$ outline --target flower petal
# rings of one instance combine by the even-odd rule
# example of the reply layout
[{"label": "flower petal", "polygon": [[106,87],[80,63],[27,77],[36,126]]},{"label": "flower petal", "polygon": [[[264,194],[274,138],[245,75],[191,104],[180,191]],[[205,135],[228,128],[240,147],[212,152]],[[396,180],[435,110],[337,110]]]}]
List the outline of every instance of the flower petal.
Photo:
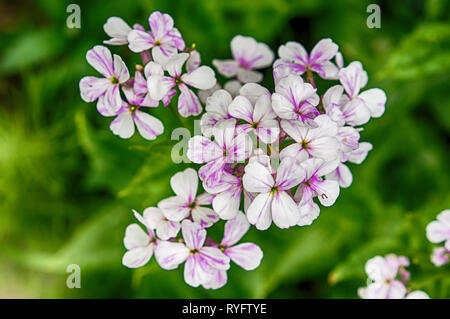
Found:
[{"label": "flower petal", "polygon": [[175,82],[173,78],[160,75],[152,75],[148,77],[147,81],[148,91],[151,98],[157,101],[159,101],[163,99],[175,85]]},{"label": "flower petal", "polygon": [[360,97],[365,103],[370,112],[371,116],[376,118],[381,117],[385,110],[385,106],[387,98],[385,93],[383,90],[375,88],[376,89],[370,89],[363,92],[359,95],[359,99]]},{"label": "flower petal", "polygon": [[183,220],[182,225],[182,230],[183,238],[187,247],[191,249],[200,249],[203,245],[205,241],[206,237],[206,230],[202,228],[199,224],[192,222],[189,220]]},{"label": "flower petal", "polygon": [[229,108],[229,114],[236,118],[244,120],[248,123],[252,123],[253,121],[253,107],[249,100],[246,97],[242,96],[237,96],[229,105],[228,110]]},{"label": "flower petal", "polygon": [[272,222],[272,202],[273,196],[268,192],[266,193],[262,193],[256,196],[250,205],[247,210],[247,216],[248,220],[251,224],[255,225],[258,230],[265,230],[269,228]]},{"label": "flower petal", "polygon": [[280,228],[288,228],[297,224],[300,216],[299,211],[296,204],[292,198],[284,191],[279,192],[275,193],[272,203],[272,214],[273,222]]},{"label": "flower petal", "polygon": [[94,101],[104,94],[108,88],[111,84],[110,80],[104,78],[100,78],[92,76],[87,76],[82,78],[79,84],[80,91],[82,99],[86,102],[90,102]]},{"label": "flower petal", "polygon": [[184,198],[178,196],[174,196],[166,199],[162,200],[158,203],[158,207],[162,210],[166,218],[172,221],[178,222],[189,216],[190,210],[188,204]]},{"label": "flower petal", "polygon": [[111,37],[111,39],[103,42],[106,44],[115,45],[122,45],[128,43],[128,33],[132,30],[130,26],[122,19],[118,17],[110,17],[104,25],[103,28],[106,34]]},{"label": "flower petal", "polygon": [[140,267],[144,265],[149,261],[153,254],[154,246],[155,245],[148,245],[148,246],[136,248],[128,251],[125,253],[122,259],[122,264],[127,267],[130,268],[136,268]]},{"label": "flower petal", "polygon": [[169,31],[174,27],[174,22],[171,16],[167,14],[164,14],[158,11],[154,11],[149,17],[148,20],[150,28],[155,39],[162,40],[162,39],[167,33]]},{"label": "flower petal", "polygon": [[239,63],[233,60],[220,60],[214,59],[212,62],[213,64],[217,69],[219,73],[228,78],[233,77],[236,75],[239,68]]},{"label": "flower petal", "polygon": [[139,225],[134,223],[135,224],[131,224],[126,228],[125,235],[123,242],[124,242],[124,246],[129,250],[136,249],[134,248],[146,247],[150,242],[150,236],[145,232],[142,229]]},{"label": "flower petal", "polygon": [[127,111],[129,110],[125,110],[125,111],[121,113],[111,122],[110,127],[111,131],[116,135],[120,136],[122,138],[129,138],[134,134],[135,130],[134,123],[131,114]]},{"label": "flower petal", "polygon": [[224,252],[232,261],[244,269],[248,271],[256,269],[260,264],[263,257],[263,253],[261,249],[258,245],[251,243],[243,243],[226,249]]},{"label": "flower petal", "polygon": [[191,161],[195,163],[200,164],[212,161],[221,157],[223,153],[222,149],[214,142],[207,138],[206,137],[197,135],[191,138],[188,143],[188,147],[187,156]]},{"label": "flower petal", "polygon": [[153,47],[154,41],[154,40],[153,36],[149,33],[145,31],[141,30],[136,30],[136,29],[129,32],[128,37],[129,49],[134,52],[137,53],[147,50]]},{"label": "flower petal", "polygon": [[198,224],[202,227],[206,228],[211,226],[219,220],[219,217],[213,209],[205,207],[199,206],[191,211],[191,215],[194,222]]},{"label": "flower petal", "polygon": [[160,120],[153,116],[147,113],[137,110],[133,116],[134,121],[138,130],[142,137],[148,140],[154,140],[158,136],[162,134],[164,130],[163,124]]},{"label": "flower petal", "polygon": [[257,162],[249,164],[245,167],[245,173],[243,177],[243,184],[245,189],[250,192],[259,192],[257,193],[269,192],[274,185],[274,180],[271,174],[266,167]]},{"label": "flower petal", "polygon": [[182,198],[188,203],[193,203],[196,197],[198,185],[198,178],[197,173],[193,168],[188,168],[183,171],[177,173],[171,177],[170,182],[171,187],[174,192],[178,196]]},{"label": "flower petal", "polygon": [[170,270],[175,269],[189,257],[190,253],[189,249],[183,243],[164,241],[160,241],[156,247],[155,253],[155,257],[160,267],[166,270]]},{"label": "flower petal", "polygon": [[198,89],[204,90],[212,88],[216,84],[216,80],[214,72],[210,67],[206,66],[200,66],[194,70],[189,73],[183,74],[181,78],[183,82],[190,86],[194,87]]},{"label": "flower petal", "polygon": [[220,245],[230,247],[234,245],[246,234],[250,227],[250,224],[245,214],[239,211],[236,216],[232,219],[228,220],[225,224],[224,231],[224,235]]},{"label": "flower petal", "polygon": [[193,287],[197,287],[203,284],[208,284],[213,278],[213,274],[214,270],[205,260],[200,254],[196,254],[188,257],[185,264],[184,273],[184,279],[187,284]]},{"label": "flower petal", "polygon": [[110,51],[106,46],[97,45],[92,49],[87,52],[86,57],[89,64],[100,73],[107,78],[114,76],[114,69],[112,56]]},{"label": "flower petal", "polygon": [[237,72],[237,79],[243,83],[254,83],[261,82],[263,78],[263,77],[262,73],[252,70],[248,70],[243,68],[239,68]]},{"label": "flower petal", "polygon": [[241,188],[235,187],[231,187],[231,188],[220,193],[215,196],[212,204],[214,210],[219,216],[222,219],[228,220],[235,217],[239,210],[240,203],[241,197]]},{"label": "flower petal", "polygon": [[199,115],[202,111],[202,106],[197,96],[193,91],[183,84],[179,86],[181,93],[178,100],[178,110],[181,116],[186,117],[193,115],[194,116]]}]

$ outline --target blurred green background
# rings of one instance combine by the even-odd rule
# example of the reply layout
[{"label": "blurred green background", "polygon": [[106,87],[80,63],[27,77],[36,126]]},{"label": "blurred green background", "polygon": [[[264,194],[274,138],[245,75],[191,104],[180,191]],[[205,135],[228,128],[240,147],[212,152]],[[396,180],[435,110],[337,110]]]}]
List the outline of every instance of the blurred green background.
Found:
[{"label": "blurred green background", "polygon": [[[0,9],[0,298],[78,298],[82,297],[193,298],[343,298],[357,298],[357,288],[367,283],[363,268],[366,259],[391,252],[408,256],[413,260],[411,288],[426,290],[432,298],[450,298],[450,266],[437,269],[428,260],[433,247],[425,238],[425,226],[442,210],[450,207],[450,172],[449,168],[450,104],[450,6],[447,0],[375,1],[276,0],[140,1],[77,1],[81,8],[81,29],[66,28],[66,6],[73,1],[45,0],[41,1],[1,1]],[[355,183],[348,189],[343,189],[335,205],[321,210],[321,217],[309,227],[280,230],[274,227],[264,233],[253,229],[243,239],[258,242],[265,254],[262,264],[256,271],[247,272],[234,265],[229,272],[229,281],[226,287],[216,291],[191,288],[184,283],[181,270],[161,271],[153,258],[147,266],[131,271],[120,264],[124,249],[122,241],[126,226],[133,221],[131,207],[140,211],[171,194],[169,177],[186,166],[173,164],[170,159],[170,133],[178,124],[167,109],[159,108],[155,113],[165,123],[166,133],[154,142],[147,142],[137,134],[130,140],[121,140],[108,130],[110,119],[98,115],[94,103],[84,103],[79,96],[78,82],[84,75],[97,75],[85,60],[85,51],[108,38],[101,28],[109,16],[120,16],[130,24],[141,23],[147,27],[147,17],[154,9],[171,14],[188,45],[195,42],[205,64],[210,65],[213,58],[230,57],[229,41],[236,34],[250,35],[269,44],[274,51],[288,40],[300,41],[309,51],[320,38],[331,37],[340,47],[346,64],[359,59],[369,73],[369,87],[380,87],[386,91],[388,98],[385,116],[369,122],[362,134],[362,140],[372,142],[375,148],[361,166],[351,165]],[[381,5],[381,29],[366,28],[367,6],[370,2]],[[81,289],[67,289],[66,266],[78,263],[81,267]],[[126,47],[113,47],[128,63],[130,70],[139,57],[129,53]],[[264,83],[273,88],[269,70]],[[221,225],[211,233],[220,239]]]}]

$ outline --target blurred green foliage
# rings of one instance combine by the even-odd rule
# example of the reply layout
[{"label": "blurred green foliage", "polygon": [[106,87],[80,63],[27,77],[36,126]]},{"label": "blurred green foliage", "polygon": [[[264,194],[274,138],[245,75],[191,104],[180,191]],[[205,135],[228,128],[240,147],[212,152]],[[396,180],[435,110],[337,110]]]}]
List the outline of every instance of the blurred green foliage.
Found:
[{"label": "blurred green foliage", "polygon": [[[428,259],[433,246],[425,238],[425,226],[442,210],[450,207],[450,172],[449,168],[450,106],[449,92],[450,52],[450,4],[447,0],[371,1],[280,0],[136,1],[81,1],[81,29],[67,29],[66,24],[66,6],[73,1],[42,0],[5,2],[0,3],[0,217],[0,297],[83,297],[194,298],[201,297],[354,298],[358,287],[365,285],[364,262],[372,256],[392,252],[409,256],[412,260],[412,288],[426,290],[432,298],[450,298],[450,271],[448,266],[438,270]],[[120,16],[130,23],[146,24],[148,15],[154,10],[170,13],[188,44],[195,43],[202,56],[202,63],[211,65],[212,58],[230,57],[229,41],[236,34],[250,35],[269,44],[274,50],[289,39],[299,41],[309,49],[321,38],[330,37],[340,45],[346,64],[353,60],[360,60],[369,73],[369,87],[382,87],[389,97],[385,115],[370,122],[362,133],[362,140],[373,142],[374,148],[361,166],[351,166],[355,181],[349,189],[344,189],[333,207],[322,209],[320,218],[309,227],[280,230],[274,227],[264,233],[254,229],[244,238],[259,243],[265,254],[261,268],[248,273],[235,266],[229,271],[229,285],[217,291],[190,288],[183,282],[181,270],[161,271],[153,260],[143,268],[133,271],[121,266],[121,258],[125,250],[122,241],[125,227],[134,220],[130,208],[140,210],[157,202],[170,194],[169,177],[186,166],[173,164],[170,159],[170,131],[178,125],[167,109],[160,108],[154,112],[166,125],[165,135],[150,143],[137,136],[123,141],[108,130],[109,120],[96,113],[95,103],[86,104],[79,97],[78,83],[81,77],[95,73],[84,60],[86,51],[107,38],[101,27],[109,16]],[[76,263],[82,267],[81,289],[69,289],[65,286],[67,265]],[[366,28],[367,5],[373,1],[381,5],[381,29]],[[138,60],[124,48],[114,48],[130,65]],[[221,237],[220,225],[212,231],[213,236]],[[268,71],[265,82],[270,87],[274,85]]]}]

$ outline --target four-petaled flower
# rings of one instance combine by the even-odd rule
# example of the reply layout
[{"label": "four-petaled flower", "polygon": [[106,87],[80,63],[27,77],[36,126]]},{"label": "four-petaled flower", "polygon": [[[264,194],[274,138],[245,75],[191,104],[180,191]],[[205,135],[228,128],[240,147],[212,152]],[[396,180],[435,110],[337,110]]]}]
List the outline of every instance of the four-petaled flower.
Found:
[{"label": "four-petaled flower", "polygon": [[110,113],[115,113],[122,107],[122,100],[120,94],[120,85],[126,82],[129,78],[129,71],[119,55],[114,54],[114,59],[109,49],[104,46],[97,45],[92,49],[87,52],[86,57],[88,63],[104,76],[104,78],[100,78],[92,76],[87,76],[82,78],[79,85],[80,87],[81,96],[85,102],[92,102],[98,99],[97,105],[98,109],[107,108]]},{"label": "four-petaled flower", "polygon": [[167,270],[176,269],[181,263],[185,262],[184,271],[184,281],[191,286],[196,287],[201,285],[210,283],[217,270],[228,270],[230,266],[230,260],[219,248],[204,246],[206,238],[206,230],[199,225],[188,220],[183,220],[181,227],[184,243],[164,241],[159,241],[155,254],[158,263],[162,268]]},{"label": "four-petaled flower", "polygon": [[158,207],[162,210],[166,218],[172,221],[179,222],[190,216],[194,222],[198,223],[203,227],[209,227],[220,219],[213,209],[203,206],[211,204],[212,200],[212,196],[206,192],[198,196],[197,197],[198,181],[197,172],[191,168],[187,168],[186,170],[177,173],[171,178],[170,183],[172,189],[176,195],[163,200],[158,203]]},{"label": "four-petaled flower", "polygon": [[124,243],[125,248],[128,250],[124,255],[122,261],[123,265],[130,268],[136,268],[140,267],[144,265],[149,261],[152,256],[156,246],[158,242],[156,237],[153,231],[145,219],[135,211],[134,212],[135,217],[146,227],[147,232],[144,232],[138,224],[134,223],[128,226],[125,232]]},{"label": "four-petaled flower", "polygon": [[274,59],[274,55],[271,49],[264,43],[258,42],[253,38],[240,35],[236,35],[231,42],[231,49],[234,60],[213,60],[213,64],[218,70],[218,72],[228,78],[236,76],[239,81],[244,83],[255,82],[260,82],[264,76],[259,72],[254,70],[264,68],[270,65]]},{"label": "four-petaled flower", "polygon": [[[192,115],[199,115],[203,109],[197,95],[188,86],[204,90],[211,88],[216,84],[216,80],[214,72],[210,67],[204,66],[198,67],[190,72],[182,74],[182,68],[186,61],[189,57],[189,53],[180,53],[172,56],[164,66],[164,68],[159,64],[152,62],[149,63],[148,71],[149,75],[147,80],[148,90],[151,98],[158,101],[163,99],[174,87],[178,87],[181,93],[178,99],[178,111],[184,118]],[[169,77],[163,74],[165,69],[169,73]]]},{"label": "four-petaled flower", "polygon": [[249,222],[254,225],[260,230],[268,229],[273,221],[278,228],[288,228],[297,224],[300,218],[296,203],[288,192],[292,188],[300,183],[304,178],[305,172],[300,166],[296,164],[294,158],[284,158],[276,171],[276,178],[272,177],[272,172],[265,166],[257,162],[249,163],[245,168],[245,173],[243,177],[243,184],[245,189],[249,192],[258,193],[246,211]]},{"label": "four-petaled flower", "polygon": [[170,15],[156,11],[151,14],[148,20],[150,28],[150,31],[141,30],[139,29],[131,30],[128,34],[129,47],[132,52],[141,52],[151,48],[152,52],[153,60],[161,64],[165,64],[169,58],[177,53],[177,50],[184,50],[185,44],[183,39],[178,29],[174,28],[174,21]]},{"label": "four-petaled flower", "polygon": [[315,126],[313,119],[321,114],[316,107],[319,103],[319,97],[316,93],[316,91],[311,84],[305,83],[300,76],[290,75],[279,81],[275,87],[275,92],[272,96],[272,106],[275,113],[282,119],[300,121],[307,126]]},{"label": "four-petaled flower", "polygon": [[276,60],[274,64],[274,74],[275,82],[291,74],[301,75],[306,72],[311,71],[318,73],[320,77],[327,79],[337,79],[338,69],[330,60],[335,57],[338,51],[338,45],[334,43],[331,39],[321,39],[315,46],[309,55],[308,54],[302,45],[296,42],[288,42],[284,45],[280,46],[278,52],[280,59]]}]

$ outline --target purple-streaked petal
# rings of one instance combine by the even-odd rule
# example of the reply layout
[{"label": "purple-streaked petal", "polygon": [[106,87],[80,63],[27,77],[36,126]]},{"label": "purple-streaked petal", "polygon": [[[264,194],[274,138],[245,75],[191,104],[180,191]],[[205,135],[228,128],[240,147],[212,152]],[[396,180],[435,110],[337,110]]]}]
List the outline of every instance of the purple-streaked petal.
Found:
[{"label": "purple-streaked petal", "polygon": [[144,210],[143,214],[146,224],[152,229],[156,229],[156,235],[162,240],[167,240],[176,236],[178,233],[181,227],[180,223],[167,220],[163,213],[159,208],[153,207],[149,207]]},{"label": "purple-streaked petal", "polygon": [[309,61],[310,65],[321,64],[322,64],[330,60],[335,56],[338,51],[338,45],[334,43],[331,39],[327,38],[328,39],[323,39],[318,42],[315,46],[311,52],[309,59]]},{"label": "purple-streaked petal", "polygon": [[269,228],[272,222],[272,204],[273,196],[268,192],[266,193],[262,193],[256,196],[250,205],[247,210],[247,216],[248,220],[251,224],[255,225],[258,230],[265,230]]},{"label": "purple-streaked petal", "polygon": [[137,53],[147,50],[153,47],[154,43],[154,39],[152,35],[149,33],[145,31],[137,30],[133,30],[129,32],[128,37],[129,49],[134,52]]},{"label": "purple-streaked petal", "polygon": [[355,61],[351,63],[346,67],[342,68],[339,72],[339,79],[345,90],[351,99],[357,96],[361,88],[365,86],[365,82],[367,82],[367,73],[363,69],[362,65],[359,61]]},{"label": "purple-streaked petal", "polygon": [[153,47],[151,51],[152,53],[153,60],[157,63],[162,65],[166,65],[170,60],[171,58],[177,54],[177,50],[174,46],[167,44],[162,44],[164,45],[160,45]]},{"label": "purple-streaked petal", "polygon": [[164,98],[175,85],[175,81],[173,78],[160,75],[151,75],[147,80],[147,85],[149,94],[151,98],[157,101],[159,101]]},{"label": "purple-streaked petal", "polygon": [[248,271],[256,269],[260,264],[263,257],[263,253],[261,249],[258,245],[251,243],[243,243],[233,247],[227,248],[224,252],[232,261],[244,269]]},{"label": "purple-streaked petal", "polygon": [[214,59],[212,62],[214,66],[215,66],[219,73],[228,78],[236,76],[239,66],[238,62],[237,62],[233,60],[220,60]]},{"label": "purple-streaked petal", "polygon": [[164,14],[158,11],[154,11],[149,17],[148,20],[150,28],[155,39],[160,40],[174,27],[174,22],[171,16],[167,14]]},{"label": "purple-streaked petal", "polygon": [[175,269],[189,257],[190,251],[184,244],[176,242],[160,241],[156,247],[155,253],[155,257],[160,267],[166,270],[170,270]]},{"label": "purple-streaked petal", "polygon": [[289,62],[293,62],[296,64],[303,66],[303,70],[302,73],[306,70],[306,66],[308,63],[308,59],[309,59],[308,55],[306,51],[302,45],[296,42],[288,42],[284,45],[280,46],[278,50],[278,54],[282,60]]},{"label": "purple-streaked petal", "polygon": [[193,162],[199,164],[209,162],[222,157],[223,153],[222,149],[214,142],[207,138],[202,136],[194,136],[189,140],[188,145],[187,157]]},{"label": "purple-streaked petal", "polygon": [[205,289],[218,289],[224,286],[227,282],[227,272],[224,270],[218,270],[214,269],[212,273],[212,277],[210,281],[207,282],[202,285]]},{"label": "purple-streaked petal", "polygon": [[183,84],[179,86],[181,93],[178,99],[178,110],[181,116],[186,117],[199,115],[202,111],[202,106],[196,94],[190,89],[185,85]]},{"label": "purple-streaked petal", "polygon": [[189,220],[183,220],[182,225],[182,230],[183,238],[187,247],[190,249],[198,249],[202,248],[206,238],[206,230],[202,228],[202,226]]},{"label": "purple-streaked petal", "polygon": [[110,51],[106,46],[97,45],[92,49],[87,52],[86,57],[89,64],[100,73],[107,78],[114,76],[114,69],[112,56]]},{"label": "purple-streaked petal", "polygon": [[192,218],[194,222],[205,228],[209,227],[216,223],[220,219],[216,212],[213,209],[205,207],[199,206],[198,207],[192,210],[191,213]]},{"label": "purple-streaked petal", "polygon": [[137,110],[136,110],[133,116],[134,121],[139,132],[142,137],[148,140],[154,140],[158,136],[162,134],[164,130],[163,124],[160,120],[153,116],[147,113]]},{"label": "purple-streaked petal", "polygon": [[114,74],[120,83],[123,83],[127,81],[130,77],[129,72],[125,64],[122,59],[119,55],[114,54]]},{"label": "purple-streaked petal", "polygon": [[186,261],[184,271],[184,279],[187,284],[193,287],[197,287],[203,284],[208,284],[213,278],[213,274],[214,270],[204,259],[201,255],[197,253],[197,254],[190,255]]},{"label": "purple-streaked petal", "polygon": [[109,79],[94,77],[95,76],[87,76],[82,78],[79,84],[80,91],[82,99],[86,102],[93,102],[101,96],[105,94],[106,90],[110,87],[111,83]]},{"label": "purple-streaked petal", "polygon": [[225,223],[224,231],[224,235],[222,240],[220,244],[226,247],[230,247],[234,245],[246,234],[250,227],[250,224],[247,219],[246,215],[239,211],[236,216]]},{"label": "purple-streaked petal", "polygon": [[225,270],[229,269],[230,267],[230,261],[229,257],[224,254],[221,250],[215,247],[202,247],[200,250],[201,255],[203,258],[208,264],[210,266],[216,269]]},{"label": "purple-streaked petal", "polygon": [[277,170],[276,183],[277,187],[281,190],[288,190],[296,186],[305,179],[305,170],[301,166],[297,164],[295,158],[287,157],[282,160]]},{"label": "purple-streaked petal", "polygon": [[334,171],[326,175],[326,178],[332,180],[336,180],[339,184],[340,187],[345,188],[349,187],[352,184],[353,178],[352,174],[350,170],[347,165],[341,164],[334,170]]},{"label": "purple-streaked petal", "polygon": [[347,153],[346,154],[348,161],[349,161],[356,164],[360,164],[364,161],[367,156],[368,152],[373,148],[372,144],[368,142],[361,142],[358,149]]},{"label": "purple-streaked petal", "polygon": [[199,53],[197,50],[193,50],[189,53],[190,55],[187,61],[186,62],[186,68],[187,72],[190,72],[196,69],[200,66],[201,60],[201,58]]},{"label": "purple-streaked petal", "polygon": [[166,218],[172,221],[179,222],[185,218],[189,216],[190,210],[188,204],[184,198],[177,196],[173,196],[166,199],[162,200],[158,203],[158,207],[162,210]]}]

